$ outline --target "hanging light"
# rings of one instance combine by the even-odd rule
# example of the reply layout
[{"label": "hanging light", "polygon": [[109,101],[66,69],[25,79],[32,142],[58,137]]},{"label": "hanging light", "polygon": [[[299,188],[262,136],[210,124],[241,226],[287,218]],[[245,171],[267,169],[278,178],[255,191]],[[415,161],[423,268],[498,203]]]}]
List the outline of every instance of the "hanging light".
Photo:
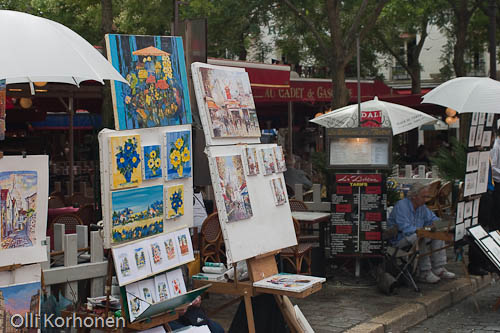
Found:
[{"label": "hanging light", "polygon": [[39,81],[41,82],[34,82],[34,85],[38,87],[44,87],[46,84],[47,86],[47,82],[43,82]]},{"label": "hanging light", "polygon": [[318,117],[324,114],[321,112],[319,112],[315,114],[314,118]]},{"label": "hanging light", "polygon": [[446,116],[445,122],[449,125],[453,124],[454,123],[458,120],[458,117],[454,117],[448,116],[447,118]]},{"label": "hanging light", "polygon": [[33,103],[31,99],[31,98],[22,97],[19,101],[20,106],[25,109],[29,109],[32,105]]},{"label": "hanging light", "polygon": [[447,108],[445,112],[447,116],[452,117],[454,117],[457,113],[457,111],[451,108]]}]

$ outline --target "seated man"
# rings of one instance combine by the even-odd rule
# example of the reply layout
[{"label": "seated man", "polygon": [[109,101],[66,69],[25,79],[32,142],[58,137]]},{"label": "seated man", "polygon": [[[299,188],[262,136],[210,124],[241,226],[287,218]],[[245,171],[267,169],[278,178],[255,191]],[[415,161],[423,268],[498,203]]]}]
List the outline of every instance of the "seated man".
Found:
[{"label": "seated man", "polygon": [[[416,182],[407,193],[407,197],[397,202],[394,207],[387,222],[387,227],[390,228],[396,225],[398,229],[398,233],[397,238],[392,241],[393,245],[397,247],[402,248],[413,245],[417,240],[416,230],[426,227],[432,227],[434,222],[440,219],[424,204],[429,197],[428,188],[424,185]],[[454,278],[455,274],[446,270],[444,266],[446,263],[446,251],[443,249],[419,258],[418,264],[419,268],[418,278],[421,282],[436,283],[442,278]],[[444,240],[423,239],[420,245],[420,253],[426,253],[444,247]]]}]

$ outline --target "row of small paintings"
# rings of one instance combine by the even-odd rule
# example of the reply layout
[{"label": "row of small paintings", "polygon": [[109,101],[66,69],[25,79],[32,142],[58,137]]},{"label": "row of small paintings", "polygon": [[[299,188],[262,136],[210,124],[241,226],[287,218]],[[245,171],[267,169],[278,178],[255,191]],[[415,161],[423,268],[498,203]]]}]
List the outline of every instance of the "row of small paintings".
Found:
[{"label": "row of small paintings", "polygon": [[181,269],[179,268],[168,272],[156,275],[152,278],[146,279],[130,284],[125,287],[126,291],[130,322],[133,321],[151,305],[186,293],[186,288]]},{"label": "row of small paintings", "polygon": [[494,125],[493,124],[495,114],[493,113],[484,113],[474,112],[476,113],[472,113],[471,125],[484,125],[486,120],[486,127],[490,127]]},{"label": "row of small paintings", "polygon": [[492,135],[492,131],[490,130],[484,130],[484,125],[479,125],[481,126],[471,126],[470,129],[469,134],[468,147],[473,147],[477,146],[486,147],[490,147],[491,145]]},{"label": "row of small paintings", "polygon": [[480,194],[486,192],[487,188],[488,175],[489,171],[489,151],[482,151],[475,154],[477,152],[469,153],[467,160],[467,168],[478,170],[465,174],[464,190],[464,197],[476,194]]},{"label": "row of small paintings", "polygon": [[110,212],[111,230],[111,243],[115,245],[126,242],[143,238],[154,235],[163,233],[165,229],[164,224],[170,219],[177,218],[184,215],[185,199],[185,190],[183,184],[171,185],[173,186],[158,185],[115,191],[111,193],[111,208]]},{"label": "row of small paintings", "polygon": [[119,285],[122,286],[140,280],[157,273],[165,271],[179,265],[194,260],[194,254],[188,227],[178,231],[146,239],[135,243],[112,249],[114,263]]},{"label": "row of small paintings", "polygon": [[[274,147],[266,148],[261,149],[249,147],[245,148],[246,166],[246,174],[250,176],[256,175],[262,170],[263,175],[270,175],[274,173],[285,172],[286,170],[286,165],[283,150],[281,146]],[[260,169],[258,156],[260,153],[261,160],[260,164],[262,167]]]},{"label": "row of small paintings", "polygon": [[476,198],[473,200],[465,201],[461,201],[457,203],[456,221],[457,225],[459,223],[463,223],[464,219],[473,218],[477,218],[479,214],[479,210],[480,198]]},{"label": "row of small paintings", "polygon": [[141,145],[141,135],[118,136],[110,137],[109,141],[111,158],[111,190],[140,186],[143,180],[149,180],[163,177],[166,180],[173,180],[187,177],[191,177],[192,162],[191,137],[191,131],[178,131],[176,132],[167,132],[162,139],[162,144],[156,145]]},{"label": "row of small paintings", "polygon": [[467,229],[468,233],[474,238],[474,240],[495,266],[500,270],[500,234],[499,230],[494,231],[487,233],[481,225],[476,225]]}]

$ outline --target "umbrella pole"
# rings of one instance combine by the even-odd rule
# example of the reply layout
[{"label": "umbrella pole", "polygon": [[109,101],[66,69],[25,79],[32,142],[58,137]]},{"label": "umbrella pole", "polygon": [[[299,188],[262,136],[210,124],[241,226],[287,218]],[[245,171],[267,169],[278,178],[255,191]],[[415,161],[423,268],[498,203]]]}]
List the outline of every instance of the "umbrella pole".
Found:
[{"label": "umbrella pole", "polygon": [[69,197],[73,196],[74,186],[74,109],[74,99],[73,95],[70,95],[69,100],[68,106],[69,118],[69,144],[70,154],[69,158],[70,164],[70,170],[69,174],[70,176]]},{"label": "umbrella pole", "polygon": [[357,59],[357,91],[358,111],[358,127],[361,127],[361,122],[360,124],[361,118],[361,101],[360,82],[360,52],[359,35],[356,39]]},{"label": "umbrella pole", "polygon": [[293,102],[288,102],[288,155],[291,158],[293,151],[293,106]]}]

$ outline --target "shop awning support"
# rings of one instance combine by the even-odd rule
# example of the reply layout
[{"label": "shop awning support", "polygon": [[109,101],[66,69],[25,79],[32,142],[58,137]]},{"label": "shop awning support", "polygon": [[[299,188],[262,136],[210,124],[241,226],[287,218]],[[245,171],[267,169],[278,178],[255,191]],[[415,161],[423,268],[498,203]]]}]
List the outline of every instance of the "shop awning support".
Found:
[{"label": "shop awning support", "polygon": [[69,156],[69,163],[70,161],[69,174],[70,180],[68,192],[69,197],[73,196],[74,186],[74,98],[72,93],[69,97],[68,104],[66,104],[63,98],[59,97],[60,102],[64,105],[69,115]]}]

